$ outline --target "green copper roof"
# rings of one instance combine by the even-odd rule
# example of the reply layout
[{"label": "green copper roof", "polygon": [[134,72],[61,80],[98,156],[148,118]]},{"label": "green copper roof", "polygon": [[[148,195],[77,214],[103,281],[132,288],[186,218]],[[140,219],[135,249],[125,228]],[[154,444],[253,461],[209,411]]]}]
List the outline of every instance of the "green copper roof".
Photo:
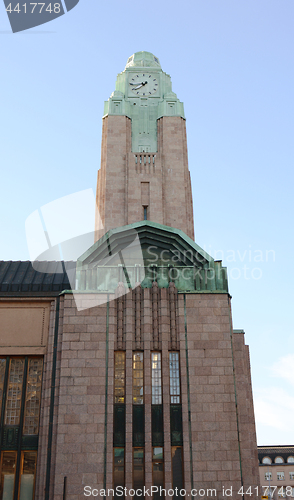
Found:
[{"label": "green copper roof", "polygon": [[157,281],[159,288],[168,287],[171,280],[179,291],[215,293],[219,292],[228,293],[226,268],[222,267],[221,262],[216,261],[180,230],[149,221],[142,221],[129,225],[113,229],[108,232],[79,258],[77,264],[77,290],[86,291],[114,292],[119,283],[123,282],[127,288],[134,288],[139,282],[143,287],[151,287],[153,281]]},{"label": "green copper roof", "polygon": [[135,53],[131,56],[128,59],[125,69],[132,67],[150,67],[159,68],[161,69],[160,63],[158,58],[151,53],[149,52],[144,51],[140,51],[140,52]]},{"label": "green copper roof", "polygon": [[164,116],[176,116],[185,118],[183,104],[172,90],[172,85],[170,75],[162,71],[159,59],[150,52],[142,51],[136,53],[129,57],[124,71],[118,74],[114,91],[105,103],[104,112],[104,116],[113,115],[128,116],[132,121],[132,152],[158,152],[157,137],[157,120]]}]

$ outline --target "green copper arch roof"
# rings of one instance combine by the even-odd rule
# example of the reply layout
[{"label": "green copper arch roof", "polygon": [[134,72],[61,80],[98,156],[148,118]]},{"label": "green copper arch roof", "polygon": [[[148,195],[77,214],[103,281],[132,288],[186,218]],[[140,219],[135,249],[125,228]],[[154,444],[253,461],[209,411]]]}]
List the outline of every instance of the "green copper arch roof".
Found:
[{"label": "green copper arch roof", "polygon": [[138,233],[140,240],[144,241],[144,237],[148,235],[152,238],[153,234],[153,241],[160,245],[160,243],[167,242],[174,248],[178,248],[182,251],[190,249],[194,255],[195,263],[198,261],[203,263],[202,267],[208,267],[210,263],[214,262],[213,258],[198,245],[181,230],[150,221],[146,221],[144,220],[128,225],[112,229],[104,235],[81,256],[79,257],[78,262],[85,263],[90,263],[98,257],[103,254],[103,249],[106,248],[110,240],[114,241],[117,239],[119,242],[120,234],[123,238],[126,233],[135,231]]},{"label": "green copper arch roof", "polygon": [[123,282],[131,289],[139,283],[144,287],[152,287],[152,281],[157,281],[160,287],[167,287],[172,280],[175,284],[176,288],[180,291],[228,292],[226,268],[222,267],[221,262],[217,262],[183,232],[178,229],[148,221],[143,221],[110,230],[77,260],[77,290],[94,290],[114,292],[119,282]]}]

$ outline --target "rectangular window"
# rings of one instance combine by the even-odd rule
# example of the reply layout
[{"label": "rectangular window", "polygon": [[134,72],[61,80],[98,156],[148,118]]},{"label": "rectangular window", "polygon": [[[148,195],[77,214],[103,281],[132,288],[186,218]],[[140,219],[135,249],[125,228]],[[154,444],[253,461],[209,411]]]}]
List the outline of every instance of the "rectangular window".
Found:
[{"label": "rectangular window", "polygon": [[170,403],[173,404],[179,404],[180,402],[180,382],[179,359],[179,353],[177,352],[170,352],[169,354],[170,376]]},{"label": "rectangular window", "polygon": [[144,405],[133,405],[133,447],[143,447],[145,444],[145,418]]},{"label": "rectangular window", "polygon": [[17,453],[13,451],[7,451],[2,453],[1,468],[1,498],[7,500],[13,500],[15,474],[16,458]]},{"label": "rectangular window", "polygon": [[265,480],[271,480],[272,478],[272,473],[270,472],[266,472],[265,475]]},{"label": "rectangular window", "polygon": [[133,404],[143,404],[144,390],[143,392],[144,383],[143,356],[143,352],[134,352],[133,355]]},{"label": "rectangular window", "polygon": [[151,359],[152,379],[152,404],[162,404],[162,384],[161,379],[162,381],[161,372],[161,353],[157,352],[153,352],[151,355]]},{"label": "rectangular window", "polygon": [[118,352],[120,351],[114,353],[114,368],[115,372],[114,377],[114,403],[119,404],[125,404],[125,352]]},{"label": "rectangular window", "polygon": [[139,489],[143,489],[145,481],[144,466],[144,448],[133,448],[133,487],[135,490]]},{"label": "rectangular window", "polygon": [[37,458],[37,452],[26,451],[22,453],[21,467],[20,484],[20,493],[19,500],[32,500],[34,495],[35,477],[36,466]]},{"label": "rectangular window", "polygon": [[171,445],[174,446],[182,446],[183,444],[182,420],[182,409],[181,405],[170,405],[170,419],[171,441]]},{"label": "rectangular window", "polygon": [[125,421],[125,416],[126,412],[125,409],[125,405],[114,405],[113,424],[113,446],[116,447],[124,446],[125,444],[125,434],[126,430]]},{"label": "rectangular window", "polygon": [[290,480],[294,480],[294,472],[289,472],[289,476]]},{"label": "rectangular window", "polygon": [[[177,447],[175,446],[171,448],[172,460],[172,487],[174,491],[176,487],[180,491],[183,487],[184,482],[183,481],[183,462],[182,447]],[[181,496],[179,494],[179,492],[177,496]]]},{"label": "rectangular window", "polygon": [[24,420],[23,435],[37,435],[39,427],[39,418],[40,406],[41,394],[42,374],[43,360],[39,358],[33,358],[29,360],[28,365],[28,369],[26,389],[26,394],[24,416]]},{"label": "rectangular window", "polygon": [[14,358],[10,360],[9,375],[6,402],[5,421],[5,425],[19,425],[21,405],[22,388],[23,384],[24,366],[25,361],[24,358]]},{"label": "rectangular window", "polygon": [[119,486],[125,487],[125,449],[123,448],[114,448],[114,456],[113,481],[113,485],[114,489]]},{"label": "rectangular window", "polygon": [[157,487],[159,491],[153,494],[153,498],[156,500],[161,498],[160,492],[160,488],[164,488],[164,470],[163,451],[163,447],[154,447],[153,450],[152,464],[153,480],[152,484]]},{"label": "rectangular window", "polygon": [[152,440],[152,446],[157,447],[162,447],[164,444],[163,420],[163,405],[152,405],[151,410],[151,418]]},{"label": "rectangular window", "polygon": [[281,472],[277,472],[277,479],[280,480],[284,480],[285,478],[285,474],[282,470]]}]

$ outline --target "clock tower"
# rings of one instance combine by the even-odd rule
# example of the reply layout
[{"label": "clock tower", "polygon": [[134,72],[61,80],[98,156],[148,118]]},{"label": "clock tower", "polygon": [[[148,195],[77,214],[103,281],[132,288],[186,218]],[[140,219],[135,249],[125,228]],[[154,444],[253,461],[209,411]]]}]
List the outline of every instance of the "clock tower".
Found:
[{"label": "clock tower", "polygon": [[96,241],[108,230],[143,220],[147,220],[180,229],[194,240],[194,229],[190,175],[188,167],[185,119],[183,105],[172,90],[171,80],[169,75],[162,71],[159,59],[149,52],[138,52],[129,57],[124,71],[117,76],[116,87],[109,99],[105,104],[103,120],[101,167],[98,173],[96,211]]}]

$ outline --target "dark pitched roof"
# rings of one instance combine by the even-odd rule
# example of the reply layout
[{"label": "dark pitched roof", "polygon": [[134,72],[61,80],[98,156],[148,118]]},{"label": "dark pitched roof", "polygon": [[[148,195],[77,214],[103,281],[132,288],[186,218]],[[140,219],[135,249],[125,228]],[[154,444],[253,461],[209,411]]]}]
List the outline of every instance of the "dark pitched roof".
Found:
[{"label": "dark pitched roof", "polygon": [[42,295],[51,294],[56,295],[64,290],[70,290],[71,286],[65,269],[72,269],[73,275],[75,275],[76,262],[65,262],[45,261],[41,262],[19,261],[0,261],[0,295],[29,294],[36,294],[41,293]]}]

